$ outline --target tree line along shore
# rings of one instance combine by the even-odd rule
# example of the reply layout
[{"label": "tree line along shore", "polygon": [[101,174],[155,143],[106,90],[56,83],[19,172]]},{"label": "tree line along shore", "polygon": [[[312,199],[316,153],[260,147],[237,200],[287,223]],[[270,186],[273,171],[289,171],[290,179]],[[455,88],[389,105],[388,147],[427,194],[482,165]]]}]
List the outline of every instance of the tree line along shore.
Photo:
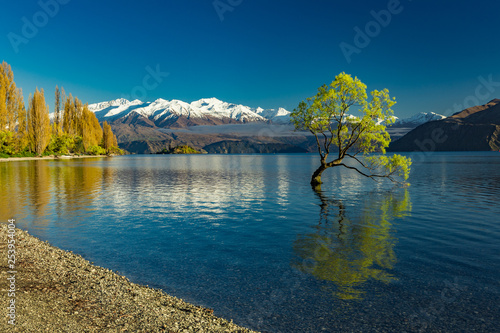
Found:
[{"label": "tree line along shore", "polygon": [[4,61],[0,66],[0,158],[53,156],[70,155],[97,155],[124,154],[123,150],[119,149],[116,137],[113,133],[111,127],[106,121],[101,125],[93,112],[89,110],[88,105],[70,94],[66,95],[64,88],[55,87],[55,93],[54,116],[52,122],[49,116],[49,107],[46,103],[44,90],[36,89],[34,93],[30,94],[27,109],[23,97],[22,90],[16,86],[11,66]]}]

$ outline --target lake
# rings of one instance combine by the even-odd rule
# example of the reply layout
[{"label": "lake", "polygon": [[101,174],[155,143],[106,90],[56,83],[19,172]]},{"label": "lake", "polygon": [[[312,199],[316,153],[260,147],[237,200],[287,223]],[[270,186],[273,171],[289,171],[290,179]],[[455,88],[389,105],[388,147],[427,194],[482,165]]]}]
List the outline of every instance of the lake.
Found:
[{"label": "lake", "polygon": [[3,223],[15,216],[18,226],[62,249],[71,250],[96,264],[119,272],[135,282],[158,288],[192,303],[214,309],[215,314],[250,328],[267,332],[286,332],[387,331],[391,332],[476,331],[489,332],[498,331],[500,295],[500,153],[428,153],[415,158],[407,189],[388,182],[374,182],[346,169],[329,169],[323,175],[323,190],[319,195],[309,187],[310,176],[319,163],[317,155],[134,155],[121,157],[69,160],[20,161],[0,163],[0,217]]}]

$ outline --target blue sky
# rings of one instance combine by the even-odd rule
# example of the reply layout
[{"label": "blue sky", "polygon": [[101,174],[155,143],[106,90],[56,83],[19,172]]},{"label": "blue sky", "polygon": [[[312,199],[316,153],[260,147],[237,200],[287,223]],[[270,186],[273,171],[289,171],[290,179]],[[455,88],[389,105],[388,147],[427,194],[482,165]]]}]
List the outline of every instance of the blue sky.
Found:
[{"label": "blue sky", "polygon": [[[207,97],[216,97],[224,101],[268,108],[284,107],[292,111],[302,99],[315,94],[318,87],[333,80],[342,71],[359,77],[368,86],[368,90],[388,88],[398,102],[394,109],[397,116],[404,117],[420,112],[431,111],[448,115],[461,106],[466,107],[500,97],[500,51],[498,19],[500,3],[493,1],[429,1],[425,0],[355,1],[314,0],[310,1],[215,0],[149,1],[42,0],[38,1],[10,1],[2,5],[0,16],[0,54],[13,68],[17,85],[23,88],[25,98],[38,87],[45,90],[48,103],[52,113],[54,89],[56,84],[87,102],[91,103],[125,97],[139,97],[143,100],[180,99],[188,102]],[[346,57],[340,45],[346,50],[357,50]]]}]

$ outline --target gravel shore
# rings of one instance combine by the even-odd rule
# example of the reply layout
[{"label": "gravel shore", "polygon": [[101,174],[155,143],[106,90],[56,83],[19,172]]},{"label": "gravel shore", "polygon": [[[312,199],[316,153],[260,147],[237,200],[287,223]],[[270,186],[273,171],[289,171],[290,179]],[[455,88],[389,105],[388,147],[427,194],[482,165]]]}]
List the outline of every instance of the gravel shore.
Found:
[{"label": "gravel shore", "polygon": [[[93,265],[80,256],[57,248],[30,235],[25,231],[16,228],[14,237],[8,237],[8,225],[1,223],[0,228],[0,265],[1,313],[0,332],[254,332],[226,320],[213,315],[212,310],[193,305],[154,289],[132,283],[126,278],[104,268]],[[11,238],[15,240],[15,273],[10,273],[13,267],[9,267],[12,262],[8,262],[8,242]],[[7,309],[13,299],[15,300],[15,325],[9,324],[9,314],[14,311]],[[12,284],[15,284],[15,298],[8,292]]]}]

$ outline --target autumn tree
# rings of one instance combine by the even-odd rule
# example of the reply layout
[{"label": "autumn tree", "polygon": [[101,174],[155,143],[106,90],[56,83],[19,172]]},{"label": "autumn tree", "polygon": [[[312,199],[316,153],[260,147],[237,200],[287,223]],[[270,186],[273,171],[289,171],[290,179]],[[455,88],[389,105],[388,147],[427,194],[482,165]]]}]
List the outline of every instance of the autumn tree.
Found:
[{"label": "autumn tree", "polygon": [[112,146],[118,148],[118,144],[116,135],[113,134],[113,139]]},{"label": "autumn tree", "polygon": [[15,85],[13,72],[10,66],[4,61],[0,66],[0,131],[9,131],[15,142],[15,149],[19,151],[23,150],[26,145],[26,112],[23,99],[22,90]]},{"label": "autumn tree", "polygon": [[7,129],[7,124],[8,116],[7,105],[6,101],[7,93],[6,91],[8,83],[5,76],[2,71],[2,73],[0,73],[0,131],[3,131]]},{"label": "autumn tree", "polygon": [[71,92],[68,97],[65,100],[64,105],[63,124],[63,128],[64,132],[72,136],[76,134],[75,127],[75,114],[76,116],[75,104],[72,97]]},{"label": "autumn tree", "polygon": [[103,131],[100,125],[98,120],[93,112],[90,111],[87,104],[82,107],[82,118],[80,122],[82,125],[82,131],[81,135],[83,139],[83,143],[86,151],[90,146],[98,146],[102,140],[103,136]]},{"label": "autumn tree", "polygon": [[58,136],[60,131],[61,115],[61,92],[58,86],[56,85],[55,91],[55,95],[54,122],[54,131],[56,136]]},{"label": "autumn tree", "polygon": [[[29,144],[28,125],[27,113],[24,104],[24,102],[22,102],[22,107],[19,109],[18,114],[17,137],[16,145],[16,149],[19,153],[23,151],[27,148]],[[22,99],[22,94],[21,97]]]},{"label": "autumn tree", "polygon": [[104,121],[103,126],[103,146],[107,153],[110,153],[113,147],[114,139],[114,135],[112,132],[111,126],[106,122],[108,121]]},{"label": "autumn tree", "polygon": [[50,140],[51,131],[49,113],[49,108],[46,104],[43,89],[39,91],[37,88],[33,96],[30,96],[28,114],[28,127],[29,143],[32,151],[33,151],[38,155],[42,155]]},{"label": "autumn tree", "polygon": [[[355,171],[362,175],[373,179],[382,178],[387,178],[393,181],[397,181],[396,177],[402,177],[405,181],[409,175],[411,160],[401,155],[385,156],[386,150],[390,142],[390,137],[386,130],[386,126],[394,122],[392,107],[395,103],[395,99],[391,99],[387,88],[381,91],[375,90],[371,92],[371,101],[367,99],[366,86],[358,78],[341,72],[331,84],[320,87],[316,95],[301,102],[290,116],[296,130],[305,130],[310,132],[314,135],[320,157],[320,165],[311,177],[311,184],[315,189],[319,190],[322,183],[321,178],[323,172],[327,169],[333,167],[344,167]],[[335,148],[336,154],[332,159],[328,159]],[[349,159],[354,161],[355,165],[344,163]],[[353,111],[358,111],[359,115],[350,114]]]}]

